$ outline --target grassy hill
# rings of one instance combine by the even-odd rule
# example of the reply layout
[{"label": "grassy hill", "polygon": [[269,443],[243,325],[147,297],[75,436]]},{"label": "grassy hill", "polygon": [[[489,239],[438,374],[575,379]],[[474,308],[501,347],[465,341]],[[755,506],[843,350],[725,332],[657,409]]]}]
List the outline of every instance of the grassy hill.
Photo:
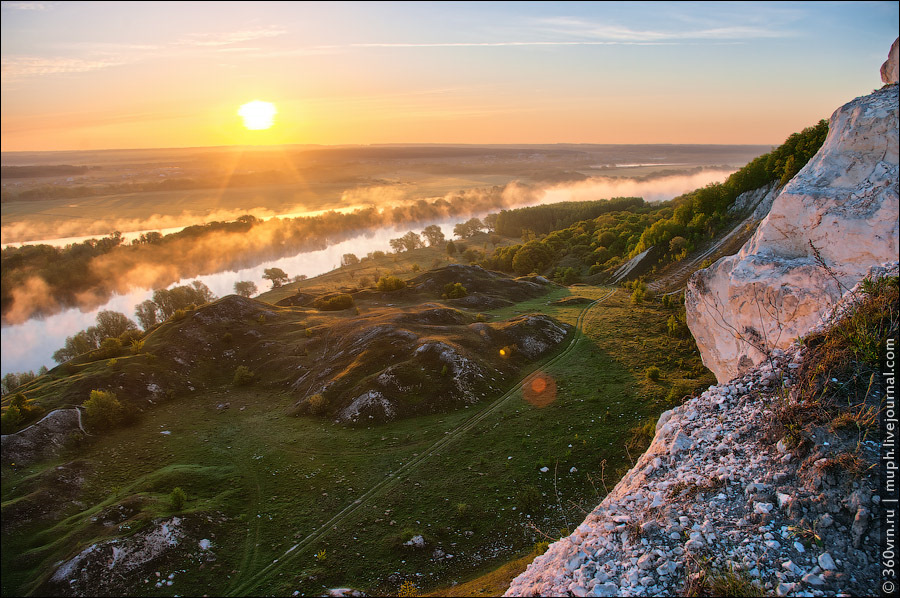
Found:
[{"label": "grassy hill", "polygon": [[[581,520],[638,456],[647,423],[684,393],[711,383],[690,340],[668,334],[671,309],[654,303],[632,305],[629,292],[593,286],[551,287],[539,295],[507,297],[497,308],[466,307],[440,298],[425,284],[441,271],[410,273],[412,290],[398,300],[357,294],[355,311],[323,312],[312,307],[285,307],[232,297],[164,324],[145,338],[142,352],[55,368],[25,390],[47,410],[87,399],[92,389],[113,390],[142,410],[130,425],[73,436],[57,460],[22,466],[3,460],[3,593],[316,594],[331,586],[356,586],[371,593],[398,593],[404,583],[419,590],[441,587],[506,561]],[[338,423],[297,409],[298,394],[286,384],[291,367],[329,367],[314,343],[368,315],[381,322],[415,319],[432,309],[459,321],[460,331],[538,312],[573,328],[556,349],[521,361],[480,401],[382,423]],[[114,577],[97,556],[113,558],[112,547],[147,550],[151,558],[124,558]],[[502,371],[499,349],[507,345],[485,344],[484,367]],[[94,546],[68,574],[52,578],[59,564]],[[304,293],[320,297],[332,282],[303,281]],[[235,370],[243,364],[256,375],[249,384],[235,385]],[[425,337],[425,327],[453,326],[420,322],[402,325]],[[172,502],[173,489],[185,491],[183,506]],[[459,332],[429,329],[429,335],[458,335]],[[161,537],[176,538],[155,553]],[[647,377],[648,364],[655,364],[660,374]]]}]

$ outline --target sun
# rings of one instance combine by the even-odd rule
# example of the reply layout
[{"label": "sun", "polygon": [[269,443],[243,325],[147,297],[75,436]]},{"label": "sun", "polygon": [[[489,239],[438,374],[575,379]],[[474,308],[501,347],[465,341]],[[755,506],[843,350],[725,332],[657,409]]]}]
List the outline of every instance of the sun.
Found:
[{"label": "sun", "polygon": [[274,124],[274,117],[277,112],[275,105],[269,102],[259,101],[252,101],[241,106],[238,111],[238,115],[242,117],[246,128],[250,130],[261,130],[268,129]]}]

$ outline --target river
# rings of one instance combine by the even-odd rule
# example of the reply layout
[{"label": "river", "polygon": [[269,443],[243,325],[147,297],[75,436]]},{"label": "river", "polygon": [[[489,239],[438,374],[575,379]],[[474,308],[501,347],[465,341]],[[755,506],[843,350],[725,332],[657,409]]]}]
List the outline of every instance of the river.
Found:
[{"label": "river", "polygon": [[[152,296],[153,290],[139,290],[123,295],[115,295],[104,305],[88,312],[74,308],[43,318],[35,318],[21,324],[5,326],[0,331],[2,350],[0,354],[0,370],[4,373],[37,370],[42,366],[54,367],[52,354],[63,346],[66,338],[95,324],[96,314],[101,310],[118,311],[133,319],[135,306]],[[338,268],[342,254],[352,253],[360,257],[374,251],[390,251],[390,239],[398,237],[410,230],[420,231],[430,224],[438,224],[449,240],[456,220],[374,229],[367,233],[332,245],[324,249],[282,258],[239,271],[227,271],[178,281],[171,286],[187,284],[193,280],[201,280],[218,298],[233,293],[234,283],[241,280],[254,282],[261,292],[269,288],[270,283],[262,278],[265,268],[279,267],[292,277],[299,275],[313,277]],[[551,203],[626,196],[639,196],[648,201],[663,201],[713,182],[722,182],[732,170],[708,170],[698,174],[663,177],[646,181],[631,179],[595,179],[547,188],[538,203]],[[62,246],[76,239],[50,239],[42,242]],[[146,230],[122,234],[127,239],[133,239]],[[179,229],[169,229],[164,232],[174,232]]]}]

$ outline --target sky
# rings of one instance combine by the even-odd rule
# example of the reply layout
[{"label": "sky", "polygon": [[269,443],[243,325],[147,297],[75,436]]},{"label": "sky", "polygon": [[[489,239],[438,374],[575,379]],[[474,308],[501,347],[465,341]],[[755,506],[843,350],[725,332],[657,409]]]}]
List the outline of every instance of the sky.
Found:
[{"label": "sky", "polygon": [[[712,2],[462,2],[34,2],[5,0],[2,4],[2,151],[22,151],[278,144],[475,143],[658,143],[779,144],[790,134],[829,116],[839,105],[882,86],[878,70],[898,32],[898,2]],[[241,105],[256,100],[276,105],[275,125],[266,130],[247,131],[237,113]]]}]

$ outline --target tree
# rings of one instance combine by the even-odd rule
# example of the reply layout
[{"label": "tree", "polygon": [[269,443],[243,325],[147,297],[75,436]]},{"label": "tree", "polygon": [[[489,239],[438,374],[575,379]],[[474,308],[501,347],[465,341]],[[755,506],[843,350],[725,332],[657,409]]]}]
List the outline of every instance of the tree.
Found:
[{"label": "tree", "polygon": [[243,297],[248,298],[254,295],[258,292],[257,286],[251,281],[239,281],[234,284],[234,288],[235,294]]},{"label": "tree", "polygon": [[485,216],[482,221],[484,227],[488,232],[492,233],[496,231],[497,223],[499,217],[499,213],[492,213]]},{"label": "tree", "polygon": [[511,264],[514,272],[519,275],[524,275],[533,272],[540,272],[549,265],[552,258],[551,251],[538,241],[530,241],[516,251]]},{"label": "tree", "polygon": [[389,242],[393,250],[397,253],[405,251],[411,251],[425,246],[421,239],[420,235],[412,231],[410,231],[402,237],[390,240]]},{"label": "tree", "polygon": [[148,299],[136,306],[135,310],[135,314],[142,328],[146,331],[158,323],[157,306],[153,301]]},{"label": "tree", "polygon": [[98,313],[96,317],[96,333],[100,341],[104,339],[118,337],[130,330],[137,330],[137,325],[124,314],[115,311],[103,310]]},{"label": "tree", "polygon": [[[26,371],[28,372],[12,373],[13,372],[5,374],[0,382],[0,386],[2,386],[2,394],[5,395],[13,391],[17,388],[26,384],[34,380],[36,377],[33,371]],[[47,372],[45,367],[42,372],[39,372],[39,376]]]},{"label": "tree", "polygon": [[451,240],[447,242],[446,250],[448,255],[452,256],[456,254],[457,252],[457,247],[455,243]]},{"label": "tree", "polygon": [[263,278],[272,281],[272,288],[278,288],[289,281],[289,277],[281,268],[266,268],[264,272]]},{"label": "tree", "polygon": [[454,228],[454,234],[462,239],[471,237],[472,236],[485,228],[485,226],[479,218],[472,218],[463,223],[458,223]]},{"label": "tree", "polygon": [[83,330],[78,332],[74,335],[66,338],[64,347],[55,352],[52,357],[57,363],[63,363],[77,356],[88,352],[98,348],[99,344],[94,336]]},{"label": "tree", "polygon": [[430,225],[424,229],[421,234],[425,237],[429,247],[434,247],[444,242],[445,236],[440,227],[436,225]]},{"label": "tree", "polygon": [[360,262],[359,258],[353,253],[348,253],[342,255],[341,262],[341,266],[348,266],[356,264]]}]

